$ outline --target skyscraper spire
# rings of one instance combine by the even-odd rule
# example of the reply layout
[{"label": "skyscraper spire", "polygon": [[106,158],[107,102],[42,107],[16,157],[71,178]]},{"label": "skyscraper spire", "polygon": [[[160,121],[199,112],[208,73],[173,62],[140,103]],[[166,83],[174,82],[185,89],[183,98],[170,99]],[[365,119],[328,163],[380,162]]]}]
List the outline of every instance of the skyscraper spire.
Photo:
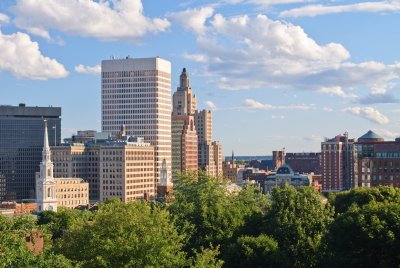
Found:
[{"label": "skyscraper spire", "polygon": [[189,79],[188,75],[186,71],[186,68],[183,68],[183,70],[180,76],[180,87],[179,85],[180,90],[184,90],[189,87]]}]

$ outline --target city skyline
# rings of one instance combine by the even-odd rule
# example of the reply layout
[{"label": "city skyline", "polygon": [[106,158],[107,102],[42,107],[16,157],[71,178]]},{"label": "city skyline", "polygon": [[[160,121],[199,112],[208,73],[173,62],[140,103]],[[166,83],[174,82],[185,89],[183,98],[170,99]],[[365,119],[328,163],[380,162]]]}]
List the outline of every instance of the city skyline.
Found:
[{"label": "city skyline", "polygon": [[1,105],[17,105],[24,102],[28,106],[62,106],[62,133],[64,138],[84,129],[101,130],[101,107],[100,62],[113,56],[123,59],[130,54],[133,58],[162,57],[172,63],[172,93],[179,84],[179,75],[183,67],[187,68],[199,108],[213,111],[213,139],[222,141],[224,155],[229,155],[233,149],[237,155],[265,155],[283,147],[288,151],[318,151],[323,137],[331,138],[348,130],[350,138],[357,138],[371,129],[390,141],[400,134],[398,84],[400,73],[400,36],[395,31],[400,25],[399,15],[400,1],[351,1],[257,0],[194,1],[114,1],[75,1],[6,0],[0,3],[0,55]]}]

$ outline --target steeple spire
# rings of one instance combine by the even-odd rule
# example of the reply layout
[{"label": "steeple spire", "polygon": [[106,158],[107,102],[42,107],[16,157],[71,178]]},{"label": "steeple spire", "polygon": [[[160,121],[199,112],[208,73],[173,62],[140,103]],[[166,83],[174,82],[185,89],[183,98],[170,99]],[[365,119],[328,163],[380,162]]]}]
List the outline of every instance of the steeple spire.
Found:
[{"label": "steeple spire", "polygon": [[50,148],[48,138],[47,120],[44,120],[45,127],[44,136],[43,148],[42,155],[42,162],[47,162],[51,161],[50,154]]}]

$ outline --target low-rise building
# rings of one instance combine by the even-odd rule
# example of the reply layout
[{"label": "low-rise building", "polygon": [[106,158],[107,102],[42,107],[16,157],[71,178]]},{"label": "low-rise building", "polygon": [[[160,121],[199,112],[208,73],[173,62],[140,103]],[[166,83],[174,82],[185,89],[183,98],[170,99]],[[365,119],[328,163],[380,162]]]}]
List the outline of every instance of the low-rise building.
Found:
[{"label": "low-rise building", "polygon": [[56,198],[58,203],[58,207],[64,207],[72,209],[81,206],[87,206],[89,203],[89,183],[80,178],[61,178],[59,179],[55,179],[56,185]]},{"label": "low-rise building", "polygon": [[277,174],[268,176],[266,180],[264,180],[263,187],[264,192],[269,192],[272,188],[283,185],[287,184],[296,188],[298,188],[302,186],[311,186],[310,178],[306,175],[301,175],[297,173],[294,173],[294,172],[290,166],[286,164],[283,164],[276,172],[276,173]]}]

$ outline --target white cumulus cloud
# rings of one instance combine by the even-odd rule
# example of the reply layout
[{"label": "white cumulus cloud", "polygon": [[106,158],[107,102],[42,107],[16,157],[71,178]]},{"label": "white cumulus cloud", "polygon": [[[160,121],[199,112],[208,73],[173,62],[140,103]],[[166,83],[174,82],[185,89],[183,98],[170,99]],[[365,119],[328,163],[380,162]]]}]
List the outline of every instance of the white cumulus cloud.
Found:
[{"label": "white cumulus cloud", "polygon": [[364,2],[346,5],[334,5],[330,6],[318,4],[319,5],[309,5],[305,6],[284,11],[280,13],[280,17],[293,17],[310,16],[310,17],[335,13],[352,12],[372,12],[376,13],[387,12],[400,12],[400,2],[397,0],[392,0],[390,1]]},{"label": "white cumulus cloud", "polygon": [[166,19],[154,18],[149,18],[143,15],[143,6],[141,0],[103,0],[99,1],[89,0],[17,0],[15,6],[11,9],[15,16],[14,22],[17,27],[27,30],[31,34],[38,35],[47,39],[51,39],[49,30],[58,30],[70,34],[96,38],[109,41],[122,40],[136,41],[140,38],[149,33],[156,33],[164,31],[169,27],[170,23]]},{"label": "white cumulus cloud", "polygon": [[3,25],[9,23],[9,18],[6,14],[0,13],[0,25]]},{"label": "white cumulus cloud", "polygon": [[389,123],[389,119],[383,114],[376,109],[372,107],[348,107],[343,110],[343,111],[360,117],[368,120],[375,123],[380,124],[385,124]]},{"label": "white cumulus cloud", "polygon": [[188,9],[183,11],[172,13],[167,14],[167,17],[171,19],[171,21],[182,26],[185,30],[194,32],[198,34],[203,34],[206,29],[205,24],[206,20],[212,16],[214,11],[213,7],[200,7],[202,8]]},{"label": "white cumulus cloud", "polygon": [[80,64],[76,66],[75,67],[75,71],[79,73],[88,74],[100,74],[101,70],[101,66],[100,65],[92,66],[87,66]]},{"label": "white cumulus cloud", "polygon": [[253,99],[245,99],[243,103],[245,107],[253,109],[266,110],[308,110],[315,109],[315,105],[313,104],[299,104],[279,105],[273,105],[259,102]]},{"label": "white cumulus cloud", "polygon": [[42,55],[38,43],[32,41],[29,35],[19,32],[8,35],[6,35],[0,32],[0,71],[8,71],[18,78],[23,79],[45,80],[53,78],[61,78],[66,77],[68,73],[62,64],[51,58]]},{"label": "white cumulus cloud", "polygon": [[215,110],[217,107],[212,101],[208,100],[209,101],[205,101],[204,103],[207,107],[208,108],[211,110]]},{"label": "white cumulus cloud", "polygon": [[302,90],[312,90],[349,99],[355,99],[359,97],[349,91],[359,88],[363,88],[378,84],[386,84],[400,77],[400,63],[388,64],[372,61],[356,63],[350,62],[350,52],[339,43],[319,44],[314,40],[299,26],[279,20],[273,20],[264,15],[251,16],[245,15],[226,17],[220,14],[215,14],[204,24],[207,29],[201,34],[197,34],[197,43],[198,51],[183,54],[186,59],[202,63],[204,68],[204,74],[214,77],[213,82],[223,89],[238,90],[260,88],[280,88]]}]

